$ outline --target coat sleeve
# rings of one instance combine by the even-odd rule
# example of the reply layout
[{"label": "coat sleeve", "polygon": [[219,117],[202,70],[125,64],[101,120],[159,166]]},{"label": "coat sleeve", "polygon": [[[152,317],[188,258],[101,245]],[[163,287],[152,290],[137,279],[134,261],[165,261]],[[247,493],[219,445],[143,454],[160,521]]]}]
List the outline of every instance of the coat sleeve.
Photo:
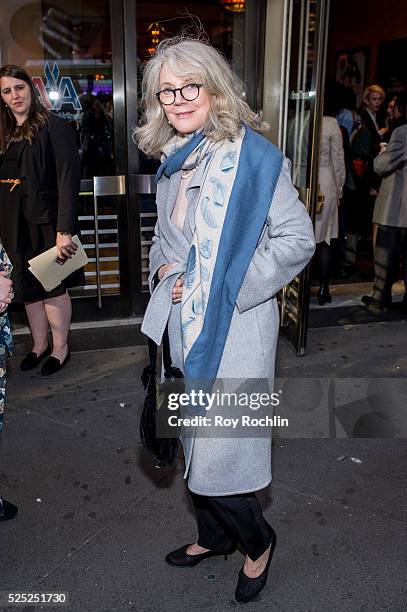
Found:
[{"label": "coat sleeve", "polygon": [[77,212],[80,187],[80,162],[79,155],[75,140],[75,135],[73,130],[69,124],[63,120],[59,119],[50,121],[49,131],[55,159],[58,187],[58,200],[57,231],[75,233],[77,222]]},{"label": "coat sleeve", "polygon": [[270,299],[283,287],[291,281],[304,268],[311,258],[315,250],[315,238],[311,220],[304,206],[298,197],[298,193],[292,184],[289,168],[289,161],[285,160],[283,167],[269,211],[267,222],[267,228],[257,247],[250,263],[236,302],[238,309],[241,313]]},{"label": "coat sleeve", "polygon": [[337,187],[338,197],[342,197],[342,192],[346,177],[346,173],[343,138],[337,121],[334,119],[332,126],[330,137],[331,155],[331,159],[335,177],[335,182]]},{"label": "coat sleeve", "polygon": [[392,173],[403,166],[407,165],[407,149],[405,135],[407,130],[396,129],[393,133],[388,146],[386,150],[375,158],[374,163],[374,171],[380,176],[384,176]]},{"label": "coat sleeve", "polygon": [[153,290],[152,284],[154,277],[160,267],[168,262],[163,253],[161,247],[161,242],[159,222],[157,220],[154,230],[154,235],[152,239],[152,245],[149,252],[149,279],[148,279],[150,290],[151,294]]}]

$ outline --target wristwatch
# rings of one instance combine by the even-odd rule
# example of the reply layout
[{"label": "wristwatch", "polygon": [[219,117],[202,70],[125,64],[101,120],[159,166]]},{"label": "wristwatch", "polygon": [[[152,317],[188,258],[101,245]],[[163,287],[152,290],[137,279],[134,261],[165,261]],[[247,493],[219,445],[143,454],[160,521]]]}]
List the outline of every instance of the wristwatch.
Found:
[{"label": "wristwatch", "polygon": [[70,236],[73,235],[69,232],[58,231],[57,233],[63,236]]}]

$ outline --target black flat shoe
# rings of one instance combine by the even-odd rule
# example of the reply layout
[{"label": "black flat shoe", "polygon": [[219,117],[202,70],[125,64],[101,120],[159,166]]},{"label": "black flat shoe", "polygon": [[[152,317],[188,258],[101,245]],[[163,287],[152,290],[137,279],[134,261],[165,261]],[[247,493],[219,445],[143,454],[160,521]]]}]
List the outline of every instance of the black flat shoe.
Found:
[{"label": "black flat shoe", "polygon": [[271,534],[270,552],[266,566],[262,573],[257,578],[251,578],[244,573],[243,568],[240,570],[235,593],[235,598],[238,603],[246,603],[254,599],[266,585],[270,565],[276,544],[276,535],[273,529],[270,526]]},{"label": "black flat shoe", "polygon": [[228,542],[223,541],[214,548],[204,553],[191,555],[187,554],[186,551],[190,545],[190,544],[185,545],[178,549],[167,554],[165,561],[172,566],[183,567],[193,567],[205,559],[220,555],[224,555],[226,560],[228,554],[232,554],[236,550],[236,545],[232,541],[228,539]]},{"label": "black flat shoe", "polygon": [[329,293],[329,287],[327,286],[323,286],[321,285],[318,291],[318,292],[317,296],[319,305],[323,305],[326,303],[330,303],[332,302],[332,298],[330,294]]},{"label": "black flat shoe", "polygon": [[361,300],[364,305],[369,305],[375,301],[373,297],[374,296],[368,295],[363,295],[361,299]]},{"label": "black flat shoe", "polygon": [[63,361],[61,362],[56,358],[52,356],[45,362],[41,369],[41,376],[48,376],[53,374],[57,372],[63,368],[70,359],[70,354],[69,349],[67,355]]},{"label": "black flat shoe", "polygon": [[36,352],[30,352],[25,356],[21,362],[20,367],[22,371],[28,371],[38,366],[42,359],[49,355],[52,351],[49,345],[44,352],[38,356]]},{"label": "black flat shoe", "polygon": [[0,521],[4,521],[12,519],[16,516],[18,512],[18,508],[13,504],[0,497]]},{"label": "black flat shoe", "polygon": [[363,305],[371,312],[375,314],[382,312],[386,312],[390,310],[392,305],[391,302],[385,302],[381,303],[370,295],[364,295],[361,299]]}]

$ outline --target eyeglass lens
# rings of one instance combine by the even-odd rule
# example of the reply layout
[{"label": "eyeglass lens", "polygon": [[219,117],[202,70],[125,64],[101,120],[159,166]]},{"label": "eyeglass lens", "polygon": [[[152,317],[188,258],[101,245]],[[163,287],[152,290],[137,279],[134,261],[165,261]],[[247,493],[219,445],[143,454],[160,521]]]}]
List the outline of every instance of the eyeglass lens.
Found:
[{"label": "eyeglass lens", "polygon": [[181,88],[173,89],[165,89],[159,92],[159,97],[160,101],[164,104],[172,104],[175,100],[176,96],[176,92],[179,91],[182,97],[187,101],[192,101],[198,97],[199,93],[199,85],[195,84],[187,84]]}]

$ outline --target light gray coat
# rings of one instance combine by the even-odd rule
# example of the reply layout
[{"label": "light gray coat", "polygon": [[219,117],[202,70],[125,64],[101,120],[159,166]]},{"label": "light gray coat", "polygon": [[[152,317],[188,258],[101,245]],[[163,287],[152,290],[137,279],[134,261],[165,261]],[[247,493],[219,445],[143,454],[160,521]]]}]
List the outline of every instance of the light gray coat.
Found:
[{"label": "light gray coat", "polygon": [[384,177],[375,204],[373,219],[375,223],[388,226],[407,228],[407,124],[395,129],[392,135],[388,146],[386,150],[375,158],[374,163],[374,170],[380,176]]},{"label": "light gray coat", "polygon": [[[232,319],[217,378],[265,378],[273,380],[277,339],[279,331],[279,316],[276,293],[303,269],[314,253],[315,243],[312,223],[291,182],[288,160],[285,160],[266,223],[241,288]],[[158,220],[150,253],[150,280],[161,265],[170,262],[179,263],[159,284],[151,301],[155,300],[143,322],[142,331],[157,339],[162,332],[168,317],[172,362],[182,369],[183,363],[181,338],[180,305],[171,303],[171,292],[175,281],[185,269],[185,265],[194,229],[194,213],[204,168],[199,166],[188,187],[187,194],[189,205],[183,233],[169,220],[179,190],[180,172],[160,179],[157,191]],[[196,436],[182,438],[186,467],[185,473],[190,490],[198,494],[210,496],[230,495],[260,490],[271,482],[271,437],[255,438],[229,438],[201,437],[196,429]]]}]

